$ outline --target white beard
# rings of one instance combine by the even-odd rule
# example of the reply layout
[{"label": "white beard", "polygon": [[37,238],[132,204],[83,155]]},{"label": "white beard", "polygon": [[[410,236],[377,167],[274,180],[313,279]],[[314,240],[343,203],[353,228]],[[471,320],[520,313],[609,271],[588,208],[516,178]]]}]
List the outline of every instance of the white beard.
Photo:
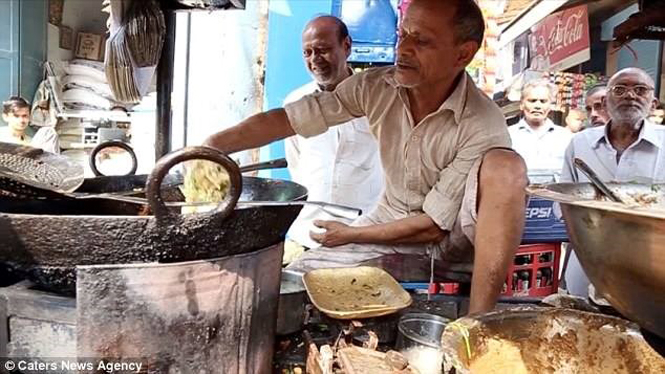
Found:
[{"label": "white beard", "polygon": [[647,116],[647,110],[641,110],[631,107],[632,108],[623,109],[615,108],[608,106],[608,110],[612,119],[619,122],[626,123],[630,123],[637,127]]}]

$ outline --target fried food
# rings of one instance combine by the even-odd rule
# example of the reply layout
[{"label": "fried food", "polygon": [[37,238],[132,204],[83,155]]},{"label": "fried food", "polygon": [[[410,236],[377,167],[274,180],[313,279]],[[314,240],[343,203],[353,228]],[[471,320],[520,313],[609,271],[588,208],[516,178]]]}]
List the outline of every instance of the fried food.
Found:
[{"label": "fried food", "polygon": [[189,213],[210,211],[216,207],[217,203],[222,202],[230,190],[230,179],[228,174],[222,166],[216,163],[205,160],[195,160],[187,163],[185,173],[183,184],[180,189],[185,197],[185,201],[189,203],[194,203],[207,202],[211,204],[205,205],[186,207],[182,208],[182,213]]}]

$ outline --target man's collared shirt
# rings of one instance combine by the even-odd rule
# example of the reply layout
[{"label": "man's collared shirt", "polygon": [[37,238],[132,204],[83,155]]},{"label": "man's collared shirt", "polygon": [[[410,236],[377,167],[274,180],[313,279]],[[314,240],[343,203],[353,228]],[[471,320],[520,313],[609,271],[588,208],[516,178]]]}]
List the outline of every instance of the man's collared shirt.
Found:
[{"label": "man's collared shirt", "polygon": [[517,124],[513,125],[508,128],[513,145],[513,149],[523,157],[529,171],[542,170],[560,170],[563,163],[565,150],[569,143],[572,137],[572,133],[568,130],[560,126],[556,125],[549,119],[543,124],[544,128],[536,130],[532,129],[523,118]]},{"label": "man's collared shirt", "polygon": [[[651,183],[665,182],[665,126],[655,125],[645,119],[637,140],[624,151],[617,163],[617,153],[609,141],[608,126],[592,127],[575,134],[566,151],[561,177],[561,182],[572,182],[576,183],[589,182],[588,178],[582,173],[578,172],[573,163],[574,158],[580,158],[595,171],[602,181],[608,181]],[[578,296],[587,297],[590,283],[574,251],[570,258],[566,272],[565,277],[569,293]]]},{"label": "man's collared shirt", "polygon": [[[359,208],[364,212],[369,212],[375,207],[383,191],[383,173],[376,139],[370,132],[367,117],[353,118],[340,126],[336,126],[321,134],[307,138],[297,135],[285,139],[285,150],[288,167],[292,180],[305,186],[308,191],[308,199],[314,201],[322,201]],[[317,207],[305,206],[287,234],[294,241],[311,248],[321,246],[309,237],[309,232],[314,229],[313,220],[324,220],[333,218]],[[291,103],[309,94],[320,91],[317,83],[313,81],[297,89],[287,96],[284,103]]]},{"label": "man's collared shirt", "polygon": [[565,153],[565,162],[563,166],[561,178],[561,182],[589,182],[585,175],[579,172],[573,165],[573,158],[580,158],[588,164],[603,181],[634,182],[646,183],[665,182],[665,127],[654,124],[645,119],[637,140],[624,151],[617,163],[617,152],[610,143],[608,133],[609,126],[589,128],[575,135]]},{"label": "man's collared shirt", "polygon": [[331,126],[342,123],[356,117],[366,116],[369,121],[370,130],[378,140],[380,153],[385,175],[385,192],[375,212],[380,210],[390,215],[393,220],[425,212],[442,230],[451,230],[460,208],[467,176],[474,162],[491,148],[510,147],[510,140],[504,118],[498,107],[478,89],[465,72],[462,76],[450,97],[435,111],[416,124],[411,115],[407,89],[399,86],[393,78],[395,67],[390,67],[370,69],[347,78],[332,92],[321,92],[306,96],[301,100],[284,106],[289,120],[296,133],[305,136],[313,136],[324,132]]}]

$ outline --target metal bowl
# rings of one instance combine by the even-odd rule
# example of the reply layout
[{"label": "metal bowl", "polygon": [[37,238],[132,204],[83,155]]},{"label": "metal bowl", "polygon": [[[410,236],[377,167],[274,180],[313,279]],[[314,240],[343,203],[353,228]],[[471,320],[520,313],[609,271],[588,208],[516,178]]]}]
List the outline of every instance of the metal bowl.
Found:
[{"label": "metal bowl", "polygon": [[465,317],[448,324],[440,340],[447,371],[454,367],[456,374],[511,373],[634,373],[652,374],[665,372],[665,359],[649,346],[639,332],[635,324],[620,318],[568,309],[567,308],[518,308]]},{"label": "metal bowl", "polygon": [[611,305],[625,316],[656,335],[665,338],[665,254],[665,184],[653,185],[608,183],[609,187],[625,201],[627,205],[601,200],[591,184],[562,184],[534,185],[527,188],[529,194],[559,202],[569,235],[581,264],[590,280],[598,292],[609,301]]}]

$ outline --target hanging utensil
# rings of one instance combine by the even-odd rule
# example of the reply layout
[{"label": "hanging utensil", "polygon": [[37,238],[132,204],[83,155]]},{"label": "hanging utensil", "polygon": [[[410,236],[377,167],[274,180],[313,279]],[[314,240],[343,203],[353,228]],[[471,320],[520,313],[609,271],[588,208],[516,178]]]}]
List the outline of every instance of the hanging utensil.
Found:
[{"label": "hanging utensil", "polygon": [[124,175],[135,175],[136,171],[138,167],[138,163],[136,155],[133,149],[130,145],[125,142],[121,140],[108,140],[110,141],[103,142],[97,145],[92,151],[89,157],[89,165],[95,176],[105,176],[99,169],[97,164],[97,160],[96,156],[103,150],[109,148],[120,148],[130,155],[132,164],[129,172]]},{"label": "hanging utensil", "polygon": [[574,158],[574,166],[584,174],[599,191],[613,202],[621,203],[625,203],[622,199],[617,196],[614,192],[610,190],[607,186],[587,164],[582,160],[578,158]]},{"label": "hanging utensil", "polygon": [[256,163],[247,165],[240,167],[241,174],[242,173],[269,169],[286,168],[288,164],[285,158],[278,159],[268,161]]}]

